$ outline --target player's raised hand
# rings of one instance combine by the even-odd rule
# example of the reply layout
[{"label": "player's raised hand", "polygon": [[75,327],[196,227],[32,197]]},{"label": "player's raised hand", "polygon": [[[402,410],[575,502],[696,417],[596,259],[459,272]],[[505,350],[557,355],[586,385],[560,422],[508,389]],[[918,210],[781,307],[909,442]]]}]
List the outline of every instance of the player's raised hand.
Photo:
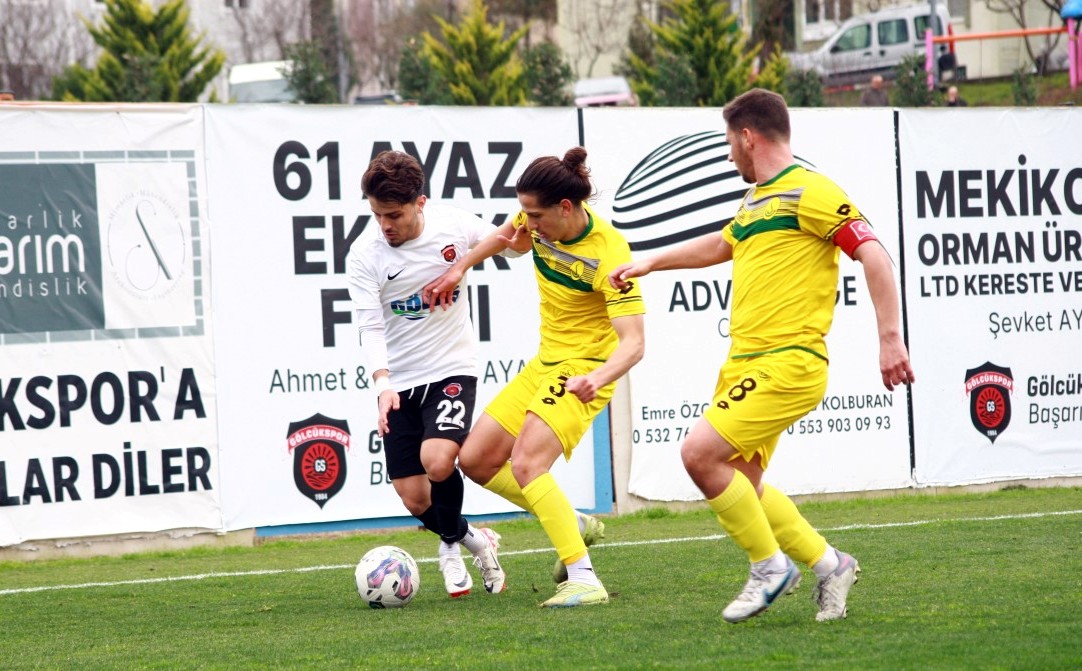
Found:
[{"label": "player's raised hand", "polygon": [[525,226],[517,226],[510,237],[498,234],[497,237],[508,247],[518,253],[526,253],[532,249],[532,236]]},{"label": "player's raised hand", "polygon": [[422,303],[429,305],[430,311],[434,311],[438,305],[445,310],[452,304],[454,291],[460,284],[465,273],[457,264],[447,269],[441,276],[426,285],[421,292]]},{"label": "player's raised hand", "polygon": [[644,276],[651,271],[649,265],[644,261],[632,261],[634,262],[622,264],[609,273],[608,278],[611,286],[618,290],[624,290],[631,286],[630,279]]}]

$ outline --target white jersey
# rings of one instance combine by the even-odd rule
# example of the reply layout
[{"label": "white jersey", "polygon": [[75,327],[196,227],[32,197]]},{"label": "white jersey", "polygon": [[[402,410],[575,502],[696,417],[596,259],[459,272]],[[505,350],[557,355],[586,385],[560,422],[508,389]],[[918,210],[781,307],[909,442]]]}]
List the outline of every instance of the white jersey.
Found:
[{"label": "white jersey", "polygon": [[477,375],[477,341],[472,329],[465,281],[456,289],[453,304],[446,310],[439,307],[434,311],[420,299],[423,287],[437,278],[483,238],[494,232],[494,226],[463,210],[429,201],[423,209],[424,227],[420,236],[397,247],[390,247],[375,222],[352,245],[347,260],[349,291],[355,310],[382,308],[391,382],[396,391],[402,391],[454,375]]}]

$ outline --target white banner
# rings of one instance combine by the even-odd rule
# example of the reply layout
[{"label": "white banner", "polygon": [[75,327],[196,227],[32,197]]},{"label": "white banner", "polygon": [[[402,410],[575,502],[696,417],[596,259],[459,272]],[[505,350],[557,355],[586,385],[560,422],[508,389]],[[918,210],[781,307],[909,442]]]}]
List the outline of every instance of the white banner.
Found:
[{"label": "white banner", "polygon": [[[734,214],[747,187],[729,162],[721,110],[611,109],[585,109],[584,124],[589,160],[600,191],[599,207],[626,233],[636,258],[720,227]],[[873,309],[860,265],[843,256],[834,324],[828,340],[831,378],[824,403],[784,434],[769,470],[769,481],[789,493],[867,490],[905,486],[911,482],[905,392],[889,394],[882,386],[878,365],[878,340]],[[632,459],[629,492],[648,500],[698,500],[703,497],[682,468],[679,445],[711,399],[718,371],[727,354],[731,271],[728,264],[708,269],[662,272],[643,279],[642,286],[647,305],[645,359],[631,371]],[[837,180],[871,222],[890,254],[898,260],[898,227],[893,122],[891,110],[792,111],[793,150],[800,162]],[[860,146],[859,154],[844,150],[845,146]]]},{"label": "white banner", "polygon": [[[1082,116],[1068,110],[970,110],[964,112],[903,110],[900,114],[900,144],[909,327],[918,384],[913,389],[916,479],[921,485],[960,484],[1013,478],[1082,475],[1082,152]],[[982,138],[962,146],[959,138]]]},{"label": "white banner", "polygon": [[0,155],[0,352],[0,547],[28,540],[193,528],[220,529],[214,368],[212,361],[202,145],[204,115],[198,106],[163,106],[138,111],[98,106],[0,109],[4,138]]},{"label": "white banner", "polygon": [[[514,182],[533,157],[550,154],[560,155],[579,141],[575,110],[249,106],[208,106],[209,191],[214,204],[217,328],[221,423],[224,505],[227,528],[315,523],[407,515],[386,476],[382,446],[375,433],[376,401],[353,322],[343,265],[350,244],[370,221],[371,212],[360,191],[360,179],[372,156],[384,149],[404,150],[418,157],[427,174],[430,198],[452,202],[497,224],[518,211]],[[537,350],[538,302],[532,264],[528,257],[513,260],[495,259],[468,273],[474,322],[482,342],[478,413]],[[594,507],[593,441],[588,434],[568,465],[559,461],[553,472],[577,507]],[[508,502],[472,484],[467,486],[466,513],[476,514],[516,510]],[[303,458],[315,439],[334,464],[334,472],[314,477]]]}]

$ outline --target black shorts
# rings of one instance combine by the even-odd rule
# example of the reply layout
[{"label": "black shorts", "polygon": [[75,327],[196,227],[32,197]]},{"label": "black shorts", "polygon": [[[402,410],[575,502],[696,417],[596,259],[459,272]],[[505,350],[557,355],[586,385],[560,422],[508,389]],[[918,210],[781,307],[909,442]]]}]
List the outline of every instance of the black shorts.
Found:
[{"label": "black shorts", "polygon": [[443,438],[462,445],[471,429],[476,397],[477,378],[473,376],[451,376],[439,382],[422,385],[400,393],[400,408],[396,411],[392,410],[388,415],[389,431],[383,439],[388,475],[392,480],[426,473],[420,457],[422,441],[432,438]]}]

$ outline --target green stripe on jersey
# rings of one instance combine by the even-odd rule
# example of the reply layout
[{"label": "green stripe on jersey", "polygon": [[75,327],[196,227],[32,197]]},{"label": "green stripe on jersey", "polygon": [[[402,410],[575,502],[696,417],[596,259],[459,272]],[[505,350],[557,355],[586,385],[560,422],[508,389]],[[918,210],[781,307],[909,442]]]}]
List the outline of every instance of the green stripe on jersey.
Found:
[{"label": "green stripe on jersey", "polygon": [[752,236],[767,232],[785,230],[799,230],[799,224],[796,216],[781,216],[768,219],[758,220],[747,226],[742,226],[735,223],[732,224],[732,232],[735,239],[739,241],[743,241]]},{"label": "green stripe on jersey", "polygon": [[593,291],[592,285],[586,282],[576,280],[549,267],[541,257],[534,251],[533,258],[535,266],[542,276],[548,280],[574,290],[588,293]]}]

